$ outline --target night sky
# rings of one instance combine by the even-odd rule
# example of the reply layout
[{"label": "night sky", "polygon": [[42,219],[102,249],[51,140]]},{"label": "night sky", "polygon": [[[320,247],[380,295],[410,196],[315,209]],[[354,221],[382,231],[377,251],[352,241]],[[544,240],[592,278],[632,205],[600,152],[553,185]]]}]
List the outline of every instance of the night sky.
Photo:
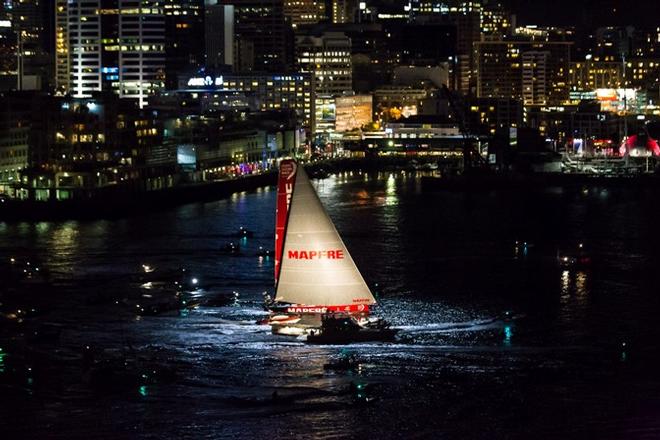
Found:
[{"label": "night sky", "polygon": [[659,26],[658,15],[660,11],[660,0],[508,0],[512,11],[518,15],[520,24],[570,25],[596,27],[611,25]]}]

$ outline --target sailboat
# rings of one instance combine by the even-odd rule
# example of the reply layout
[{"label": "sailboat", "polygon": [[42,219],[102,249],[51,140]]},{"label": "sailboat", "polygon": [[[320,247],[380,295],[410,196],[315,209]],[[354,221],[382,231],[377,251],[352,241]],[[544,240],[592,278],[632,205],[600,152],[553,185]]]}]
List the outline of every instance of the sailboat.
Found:
[{"label": "sailboat", "polygon": [[275,298],[266,306],[271,311],[268,321],[274,334],[293,335],[306,335],[309,342],[347,342],[351,340],[392,339],[395,333],[381,320],[370,316],[370,308],[376,301],[321,202],[304,169],[295,160],[287,159],[280,163],[276,208],[275,257]]}]

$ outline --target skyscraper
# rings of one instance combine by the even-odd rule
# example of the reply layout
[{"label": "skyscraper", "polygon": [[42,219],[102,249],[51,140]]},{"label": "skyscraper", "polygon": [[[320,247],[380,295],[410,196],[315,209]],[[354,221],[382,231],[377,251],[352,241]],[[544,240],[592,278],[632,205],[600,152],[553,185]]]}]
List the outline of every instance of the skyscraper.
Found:
[{"label": "skyscraper", "polygon": [[281,72],[286,70],[288,57],[287,48],[287,28],[284,13],[284,7],[283,0],[219,0],[219,4],[234,6],[235,18],[235,32],[238,46],[251,46],[253,50],[239,51],[239,56],[248,56],[253,54],[253,63],[239,58],[236,63],[239,65],[248,66],[252,65],[254,71],[273,72]]},{"label": "skyscraper", "polygon": [[352,93],[352,73],[351,50],[351,40],[342,32],[326,32],[318,36],[300,36],[296,39],[297,63],[301,72],[311,72],[314,76],[314,88],[316,95],[338,96],[347,93]]},{"label": "skyscraper", "polygon": [[206,66],[216,68],[234,64],[234,5],[229,5],[207,4],[205,11],[205,33],[206,55]]},{"label": "skyscraper", "polygon": [[325,0],[284,0],[284,13],[294,29],[301,25],[313,24],[317,23],[326,18],[326,7]]},{"label": "skyscraper", "polygon": [[[571,42],[549,41],[483,41],[475,44],[477,48],[477,96],[485,98],[501,98],[526,99],[528,104],[562,105],[568,98],[568,88],[570,61]],[[529,87],[528,94],[524,93],[523,87]]]},{"label": "skyscraper", "polygon": [[68,91],[75,97],[87,97],[97,90],[113,91],[123,98],[138,99],[140,106],[144,106],[149,95],[164,87],[165,71],[165,18],[162,0],[69,0],[56,3],[58,50],[58,84],[65,89],[66,59],[69,65]]},{"label": "skyscraper", "polygon": [[13,77],[10,88],[23,90],[30,89],[39,89],[47,85],[52,76],[51,58],[48,53],[50,40],[46,34],[46,2],[42,0],[4,0],[0,5],[0,38],[2,65],[3,76],[9,76]]},{"label": "skyscraper", "polygon": [[69,92],[71,80],[70,76],[71,72],[71,60],[69,47],[68,12],[68,0],[56,0],[55,7],[55,88],[57,92],[64,94]]},{"label": "skyscraper", "polygon": [[169,90],[177,87],[179,77],[197,69],[205,64],[205,52],[203,43],[205,34],[204,0],[165,0],[163,5],[165,16],[165,76],[166,86]]}]

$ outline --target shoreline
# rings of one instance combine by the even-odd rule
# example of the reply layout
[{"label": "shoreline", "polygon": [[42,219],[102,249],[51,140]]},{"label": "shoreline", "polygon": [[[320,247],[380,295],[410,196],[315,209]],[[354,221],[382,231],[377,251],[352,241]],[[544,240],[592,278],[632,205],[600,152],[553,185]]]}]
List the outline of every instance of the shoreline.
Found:
[{"label": "shoreline", "polygon": [[[277,171],[271,170],[263,173],[216,181],[184,184],[159,190],[146,191],[133,186],[99,188],[93,198],[61,201],[41,201],[3,200],[0,204],[0,222],[85,220],[114,219],[195,203],[220,200],[242,191],[252,191],[262,187],[277,185]],[[395,171],[404,169],[421,172],[420,178],[421,188],[423,192],[444,191],[476,191],[534,189],[550,187],[623,187],[660,188],[660,177],[654,174],[628,175],[603,175],[558,173],[514,174],[478,173],[467,175],[448,175],[443,177],[430,175],[433,171],[411,168],[408,160],[397,158],[372,158],[325,160],[303,164],[312,177],[323,178],[330,174],[342,171]]]},{"label": "shoreline", "polygon": [[482,174],[451,176],[446,177],[426,176],[421,177],[421,186],[424,191],[471,191],[512,190],[525,190],[549,188],[580,188],[584,187],[621,188],[660,188],[660,177],[654,174],[626,175],[610,175],[566,173],[533,173],[529,174],[513,174],[509,175],[497,174]]},{"label": "shoreline", "polygon": [[198,184],[189,184],[153,191],[132,191],[128,190],[105,194],[101,191],[98,195],[91,199],[70,200],[62,201],[27,201],[9,200],[0,204],[0,222],[7,221],[38,221],[114,219],[147,212],[165,209],[190,203],[219,200],[238,192],[254,190],[260,187],[269,186],[276,184],[277,173],[272,172],[265,173],[212,182],[206,182]]}]

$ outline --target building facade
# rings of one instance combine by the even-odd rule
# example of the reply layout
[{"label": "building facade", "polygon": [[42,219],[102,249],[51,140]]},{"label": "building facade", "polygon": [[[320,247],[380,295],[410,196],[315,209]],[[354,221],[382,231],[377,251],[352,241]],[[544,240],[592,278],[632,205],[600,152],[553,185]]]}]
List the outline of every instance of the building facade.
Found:
[{"label": "building facade", "polygon": [[313,130],[315,122],[314,115],[314,98],[313,77],[309,74],[235,74],[212,76],[210,75],[190,78],[180,82],[179,89],[195,94],[199,97],[201,93],[222,93],[224,97],[228,93],[232,94],[237,93],[242,97],[237,102],[241,104],[247,101],[252,111],[277,111],[288,110],[293,112],[302,126],[308,130]]},{"label": "building facade", "polygon": [[[236,52],[239,57],[235,63],[257,72],[282,72],[287,70],[288,51],[287,36],[288,29],[284,16],[284,0],[220,0],[218,4],[234,6],[234,25],[236,44],[239,48]],[[252,59],[242,59],[250,56]]]},{"label": "building facade", "polygon": [[312,74],[314,78],[316,95],[336,96],[352,92],[352,75],[351,40],[342,32],[325,32],[318,36],[297,36],[296,41],[297,65],[300,71]]},{"label": "building facade", "polygon": [[[482,41],[475,44],[477,49],[477,96],[484,98],[502,98],[523,99],[525,87],[530,87],[530,92],[528,96],[533,102],[545,100],[550,105],[561,105],[568,100],[569,90],[568,86],[569,78],[571,42],[527,41]],[[534,98],[540,94],[545,98]],[[534,75],[535,73],[544,77]]]},{"label": "building facade", "polygon": [[[148,96],[163,88],[165,79],[165,15],[162,1],[154,0],[75,0],[64,2],[58,2],[56,6],[56,21],[61,42],[58,46],[58,84],[61,89],[68,90],[75,97],[89,97],[94,91],[112,91],[123,98],[136,99],[141,107],[146,105]],[[65,78],[67,67],[69,72],[68,88]]]}]

